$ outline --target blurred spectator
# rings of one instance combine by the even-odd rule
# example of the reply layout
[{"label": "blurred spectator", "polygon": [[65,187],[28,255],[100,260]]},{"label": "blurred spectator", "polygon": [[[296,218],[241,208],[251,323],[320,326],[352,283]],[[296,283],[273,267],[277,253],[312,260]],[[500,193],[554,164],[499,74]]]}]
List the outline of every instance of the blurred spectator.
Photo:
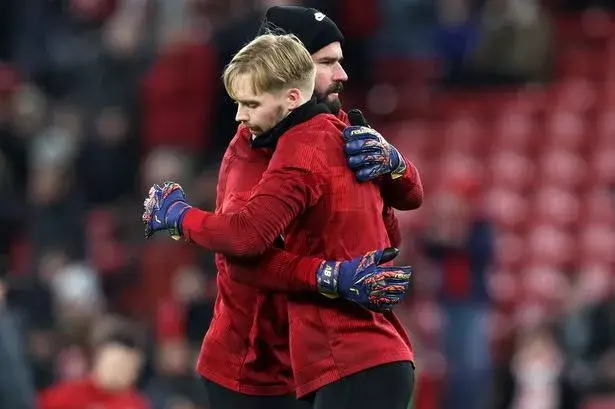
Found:
[{"label": "blurred spectator", "polygon": [[142,353],[133,340],[128,337],[118,335],[106,340],[98,346],[95,352],[91,373],[87,379],[67,381],[53,386],[42,393],[39,398],[39,409],[80,409],[98,405],[108,408],[123,408],[148,409],[149,405],[144,397],[133,388],[138,377],[143,360]]},{"label": "blurred spectator", "polygon": [[12,244],[22,227],[21,223],[23,215],[22,203],[25,195],[24,187],[26,183],[28,171],[27,160],[27,144],[16,132],[12,119],[12,99],[15,92],[11,89],[15,84],[14,72],[7,67],[0,67],[0,87],[7,87],[0,90],[0,195],[5,198],[0,204],[0,225],[4,226],[0,234],[0,270],[8,269],[8,256]]},{"label": "blurred spectator", "polygon": [[509,83],[544,82],[550,78],[552,72],[553,54],[553,26],[550,17],[542,7],[539,0],[489,0],[486,6],[482,22],[481,39],[478,43],[470,65],[476,74]]},{"label": "blurred spectator", "polygon": [[83,202],[75,189],[72,170],[73,169],[52,165],[34,169],[29,182],[29,197],[31,206],[28,212],[29,224],[29,237],[32,254],[31,261],[36,261],[45,249],[55,246],[61,246],[67,249],[72,257],[82,257],[84,253],[83,208]]},{"label": "blurred spectator", "polygon": [[423,239],[423,244],[427,257],[440,268],[442,279],[442,300],[444,312],[444,352],[447,364],[447,381],[444,408],[455,409],[460,402],[464,402],[464,407],[470,409],[481,409],[490,407],[492,383],[492,360],[490,352],[489,321],[491,304],[487,288],[487,279],[492,267],[494,240],[491,224],[473,209],[471,198],[473,187],[462,182],[461,185],[432,199],[434,210],[430,225]]},{"label": "blurred spectator", "polygon": [[14,278],[8,296],[9,303],[14,309],[28,330],[26,338],[27,350],[34,382],[37,389],[46,387],[54,381],[54,364],[53,360],[57,342],[57,330],[53,296],[47,279],[67,264],[66,254],[60,249],[49,249],[41,256],[39,264],[35,269],[36,273],[33,277],[24,277]]},{"label": "blurred spectator", "polygon": [[0,371],[0,407],[4,408],[19,409],[34,409],[35,405],[35,394],[30,373],[29,367],[23,347],[24,344],[22,336],[5,302],[5,297],[6,291],[2,276],[0,276],[0,360],[2,367]]},{"label": "blurred spectator", "polygon": [[121,107],[107,107],[102,109],[95,121],[93,135],[84,142],[77,167],[81,185],[84,190],[85,199],[89,206],[96,206],[109,204],[127,197],[137,184],[136,172],[138,168],[138,153],[135,136],[130,134],[130,125],[128,121],[127,114]]},{"label": "blurred spectator", "polygon": [[444,58],[448,63],[446,80],[450,84],[483,85],[520,84],[528,82],[544,82],[550,78],[553,59],[553,29],[550,18],[538,0],[486,0],[484,10],[479,10],[471,0],[455,0],[454,4],[458,4],[458,8],[451,8],[449,2],[441,3],[442,26],[440,36],[443,45]]},{"label": "blurred spectator", "polygon": [[561,377],[564,362],[561,352],[558,348],[553,334],[548,328],[540,327],[527,330],[521,334],[519,341],[519,347],[513,359],[513,371],[515,382],[515,390],[511,409],[555,409],[569,407],[564,399]]},{"label": "blurred spectator", "polygon": [[145,390],[151,400],[153,409],[166,409],[180,404],[187,405],[194,405],[187,407],[205,406],[206,402],[202,386],[192,371],[194,357],[186,340],[179,338],[177,339],[164,341],[158,344],[155,360],[155,364],[157,376],[150,383]]},{"label": "blurred spectator", "polygon": [[581,11],[593,8],[599,8],[606,9],[615,10],[615,4],[610,0],[559,0],[558,2],[565,10],[572,11]]},{"label": "blurred spectator", "polygon": [[[436,9],[434,2],[430,0],[398,1],[393,0],[383,0],[371,6],[377,10],[371,10],[369,22],[364,29],[366,34],[377,27],[377,34],[374,40],[373,49],[373,55],[378,58],[387,57],[395,57],[404,59],[433,57],[436,51],[435,34],[437,26]],[[380,13],[382,21],[377,21]],[[447,1],[447,8],[451,2]],[[350,4],[348,8],[354,7]]]},{"label": "blurred spectator", "polygon": [[[615,311],[615,294],[611,293],[610,297],[602,301],[589,310],[590,335],[587,358],[592,365],[592,370],[593,376],[590,383],[590,392],[600,394],[611,394],[615,393],[615,320],[613,316],[613,311]],[[613,280],[612,288],[615,287],[615,280]]]}]

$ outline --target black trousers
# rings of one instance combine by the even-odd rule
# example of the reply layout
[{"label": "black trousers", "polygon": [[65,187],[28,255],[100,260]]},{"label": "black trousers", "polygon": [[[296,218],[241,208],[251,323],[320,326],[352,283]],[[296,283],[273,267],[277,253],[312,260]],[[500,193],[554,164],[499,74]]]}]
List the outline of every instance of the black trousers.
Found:
[{"label": "black trousers", "polygon": [[376,408],[389,409],[407,409],[411,400],[414,384],[414,366],[408,361],[386,364],[364,370],[323,387],[313,394],[313,409],[372,409]]},{"label": "black trousers", "polygon": [[358,409],[407,409],[411,399],[414,386],[414,366],[408,361],[386,364],[364,370],[327,385],[315,392],[304,400],[297,400],[294,394],[275,396],[257,396],[242,394],[228,389],[208,380],[203,378],[209,402],[209,409]]},{"label": "black trousers", "polygon": [[209,403],[208,409],[311,409],[312,407],[309,402],[297,400],[295,394],[272,396],[262,396],[248,395],[236,392],[219,385],[209,380],[202,378],[205,386]]}]

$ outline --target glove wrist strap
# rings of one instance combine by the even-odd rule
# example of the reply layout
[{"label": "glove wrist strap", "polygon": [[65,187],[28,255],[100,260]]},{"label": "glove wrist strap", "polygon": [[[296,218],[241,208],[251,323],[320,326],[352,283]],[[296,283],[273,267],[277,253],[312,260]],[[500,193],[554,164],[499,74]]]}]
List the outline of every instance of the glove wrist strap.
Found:
[{"label": "glove wrist strap", "polygon": [[193,207],[185,203],[181,203],[179,202],[175,205],[183,207],[179,210],[179,214],[169,230],[171,237],[175,240],[179,240],[182,238],[183,234],[181,226],[184,217],[187,211]]},{"label": "glove wrist strap", "polygon": [[405,174],[407,167],[405,162],[401,155],[397,152],[396,153],[399,160],[398,166],[391,172],[391,178],[393,179],[397,179],[401,177]]},{"label": "glove wrist strap", "polygon": [[339,296],[338,291],[338,283],[339,271],[341,262],[328,262],[326,261],[322,263],[317,272],[317,288],[320,293],[330,298],[336,298]]}]

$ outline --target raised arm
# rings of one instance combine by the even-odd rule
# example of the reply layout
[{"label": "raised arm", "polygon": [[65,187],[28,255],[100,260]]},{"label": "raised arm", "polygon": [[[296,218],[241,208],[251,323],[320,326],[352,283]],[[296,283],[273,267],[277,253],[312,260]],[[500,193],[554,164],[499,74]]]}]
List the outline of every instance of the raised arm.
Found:
[{"label": "raised arm", "polygon": [[358,110],[351,110],[348,115],[350,125],[343,132],[348,165],[355,173],[358,180],[363,181],[374,180],[380,183],[382,196],[385,205],[399,210],[413,210],[421,206],[423,199],[423,188],[417,168],[406,158],[378,132],[369,126],[362,113]]},{"label": "raised arm", "polygon": [[146,237],[157,231],[168,230],[177,238],[182,237],[210,250],[232,256],[254,256],[264,253],[273,243],[276,237],[282,234],[293,220],[318,201],[322,194],[326,184],[326,176],[319,170],[327,169],[321,151],[310,145],[302,144],[298,148],[292,144],[284,144],[283,148],[277,150],[261,180],[253,190],[252,195],[241,210],[228,214],[216,214],[191,207],[187,202],[186,196],[178,184],[168,182],[163,188],[153,186],[145,204],[146,210],[143,217],[146,224]]}]

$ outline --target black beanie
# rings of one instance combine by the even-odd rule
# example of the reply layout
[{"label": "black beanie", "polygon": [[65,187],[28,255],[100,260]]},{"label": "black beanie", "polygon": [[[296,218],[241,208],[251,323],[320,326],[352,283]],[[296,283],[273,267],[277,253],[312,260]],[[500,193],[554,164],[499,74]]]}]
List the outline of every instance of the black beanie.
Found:
[{"label": "black beanie", "polygon": [[311,55],[331,43],[336,42],[343,44],[344,38],[341,32],[335,23],[327,16],[315,9],[296,6],[273,6],[268,9],[264,19],[258,32],[259,36],[270,32],[276,34],[293,34],[298,37]]}]

